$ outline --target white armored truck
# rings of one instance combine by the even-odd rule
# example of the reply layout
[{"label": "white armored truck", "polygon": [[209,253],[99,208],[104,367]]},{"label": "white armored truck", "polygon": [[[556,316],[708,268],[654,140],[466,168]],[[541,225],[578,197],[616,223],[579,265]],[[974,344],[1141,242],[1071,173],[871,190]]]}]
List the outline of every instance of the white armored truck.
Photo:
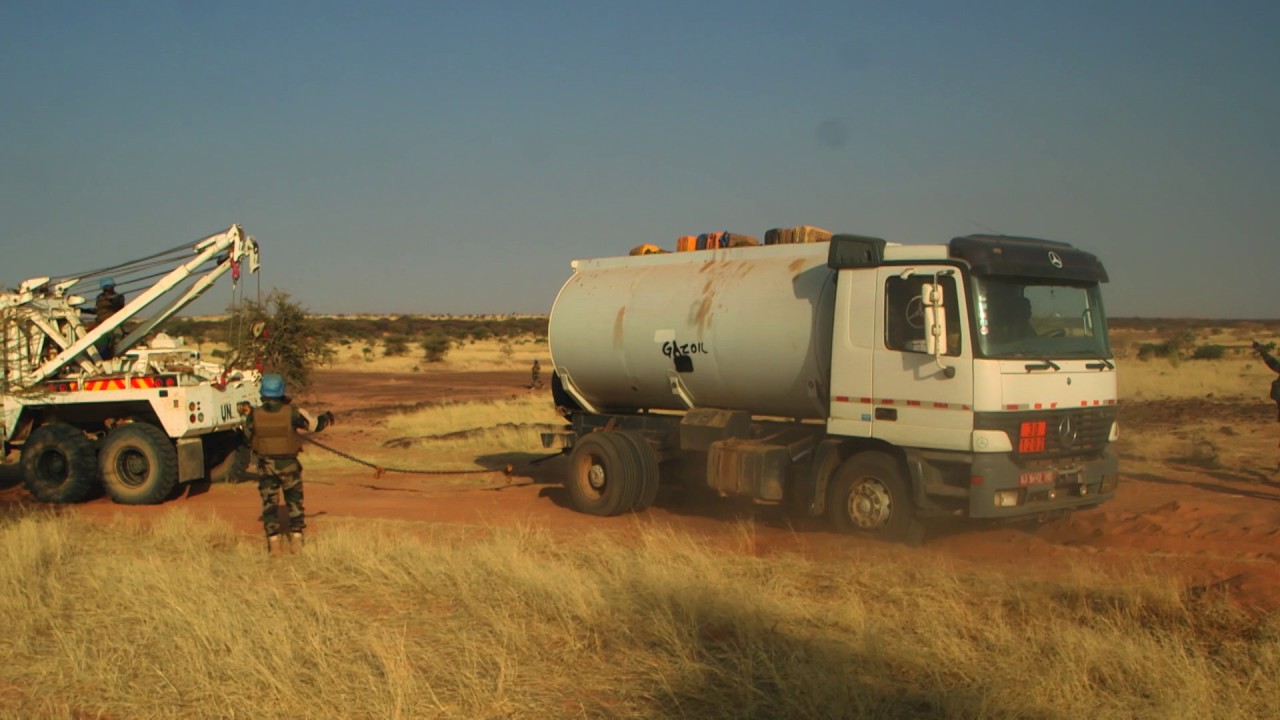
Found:
[{"label": "white armored truck", "polygon": [[1107,501],[1117,490],[1117,384],[1099,285],[1109,279],[1097,257],[1065,243],[1021,237],[974,235],[935,245],[903,245],[855,235],[836,235],[828,242],[747,247],[574,261],[572,275],[556,297],[549,323],[553,397],[571,431],[544,435],[544,444],[571,448],[566,483],[573,506],[602,516],[640,510],[652,503],[661,483],[695,483],[727,495],[797,506],[845,531],[894,539],[918,539],[929,517],[952,516],[980,519],[1045,518]]},{"label": "white armored truck", "polygon": [[[17,448],[26,487],[36,499],[49,502],[77,502],[93,495],[101,485],[117,503],[147,504],[165,501],[182,482],[229,474],[248,458],[240,449],[238,402],[259,403],[259,375],[255,369],[239,370],[203,361],[194,349],[179,346],[157,329],[163,322],[196,299],[224,275],[258,271],[259,254],[257,242],[234,225],[224,231],[146,258],[67,278],[32,278],[13,292],[0,293],[0,370],[0,425],[3,429],[3,456]],[[108,272],[133,274],[141,287],[122,308],[99,323],[95,317],[82,317],[84,297],[68,293],[92,279]],[[176,264],[171,270],[146,275],[157,268]]]}]

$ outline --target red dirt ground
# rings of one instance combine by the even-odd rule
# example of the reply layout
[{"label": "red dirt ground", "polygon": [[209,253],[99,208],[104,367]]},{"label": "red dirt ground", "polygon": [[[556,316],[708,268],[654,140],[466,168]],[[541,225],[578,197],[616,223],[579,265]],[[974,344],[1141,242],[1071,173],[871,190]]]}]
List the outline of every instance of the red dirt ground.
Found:
[{"label": "red dirt ground", "polygon": [[[369,518],[496,526],[519,523],[535,525],[565,536],[595,528],[630,534],[645,526],[667,527],[708,540],[730,551],[759,554],[796,553],[818,560],[856,562],[878,557],[895,562],[939,561],[960,567],[996,568],[1021,576],[1057,576],[1075,567],[1123,572],[1135,568],[1173,573],[1188,590],[1221,589],[1241,605],[1263,611],[1280,609],[1280,477],[1269,468],[1203,467],[1122,455],[1122,484],[1116,501],[1037,528],[972,526],[936,533],[919,548],[893,547],[827,532],[818,521],[788,519],[778,509],[722,502],[690,503],[661,497],[655,507],[637,515],[601,519],[573,512],[557,482],[564,463],[558,458],[533,466],[521,462],[509,478],[500,470],[470,478],[465,485],[453,478],[391,474],[376,479],[369,469],[355,465],[306,471],[306,495],[311,533],[320,537],[331,521]],[[319,373],[312,396],[299,400],[305,408],[334,410],[340,421],[319,440],[357,456],[370,447],[372,422],[391,411],[448,400],[500,398],[527,393],[525,372],[442,372],[383,374],[328,371]],[[186,497],[152,507],[118,506],[103,497],[67,510],[92,517],[151,517],[178,510],[221,517],[250,537],[257,533],[258,496],[252,483],[194,488]],[[1274,442],[1275,418],[1269,407],[1218,406],[1208,402],[1184,401],[1122,405],[1121,424],[1129,434],[1207,417],[1226,425],[1259,428]],[[12,465],[0,469],[0,503],[29,503]],[[430,466],[430,459],[406,450],[408,467]]]}]

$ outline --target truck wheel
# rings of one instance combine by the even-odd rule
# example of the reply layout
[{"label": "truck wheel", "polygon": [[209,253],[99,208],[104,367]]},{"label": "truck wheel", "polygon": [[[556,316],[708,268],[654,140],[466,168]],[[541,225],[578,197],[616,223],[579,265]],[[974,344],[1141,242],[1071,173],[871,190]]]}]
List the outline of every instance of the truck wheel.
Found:
[{"label": "truck wheel", "polygon": [[621,430],[615,434],[627,441],[632,450],[631,457],[635,470],[637,496],[630,509],[635,512],[640,512],[651,506],[657,496],[660,480],[658,458],[652,446],[640,434]]},{"label": "truck wheel", "polygon": [[204,449],[206,476],[211,482],[222,483],[238,483],[246,480],[251,461],[251,450],[237,431],[204,436]]},{"label": "truck wheel", "polygon": [[239,483],[247,480],[247,475],[251,459],[251,452],[248,446],[242,445],[229,450],[223,459],[208,469],[207,476],[211,482],[222,483]]},{"label": "truck wheel", "polygon": [[575,445],[570,458],[567,486],[573,506],[581,512],[603,516],[612,516],[628,510],[635,504],[637,487],[634,464],[631,459],[634,453],[629,442],[616,432],[595,432],[582,437]]},{"label": "truck wheel", "polygon": [[176,450],[168,437],[156,426],[141,422],[135,422],[116,426],[108,434],[99,451],[99,461],[104,486],[114,501],[123,504],[156,504],[167,500],[177,484],[178,464]]},{"label": "truck wheel", "polygon": [[889,455],[879,452],[864,452],[853,456],[843,463],[835,475],[826,507],[828,517],[835,529],[843,532],[888,540],[917,542],[923,538],[923,526],[918,522],[909,486],[896,460]]},{"label": "truck wheel", "polygon": [[38,501],[58,503],[73,503],[85,500],[96,491],[99,478],[94,445],[82,432],[64,423],[49,423],[34,430],[24,445],[21,456],[21,462],[26,488]]}]

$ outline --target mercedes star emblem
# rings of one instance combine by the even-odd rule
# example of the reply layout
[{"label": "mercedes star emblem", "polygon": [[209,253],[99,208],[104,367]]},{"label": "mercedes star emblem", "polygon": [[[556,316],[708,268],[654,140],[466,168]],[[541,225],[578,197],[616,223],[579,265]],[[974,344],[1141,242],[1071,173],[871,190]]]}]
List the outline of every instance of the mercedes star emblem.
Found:
[{"label": "mercedes star emblem", "polygon": [[1058,428],[1058,434],[1060,445],[1063,449],[1069,449],[1073,447],[1078,438],[1078,429],[1071,416],[1066,416],[1060,422]]}]

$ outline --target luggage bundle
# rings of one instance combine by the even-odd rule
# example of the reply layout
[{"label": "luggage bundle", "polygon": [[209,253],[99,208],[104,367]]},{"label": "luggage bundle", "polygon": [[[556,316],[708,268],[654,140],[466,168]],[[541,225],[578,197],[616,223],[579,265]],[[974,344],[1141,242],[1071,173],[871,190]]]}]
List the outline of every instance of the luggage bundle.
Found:
[{"label": "luggage bundle", "polygon": [[724,231],[718,232],[705,233],[698,235],[688,235],[679,237],[677,241],[677,251],[704,250],[734,247],[755,246],[760,244],[759,240],[754,237],[737,233]]},{"label": "luggage bundle", "polygon": [[667,253],[667,251],[655,245],[648,243],[644,243],[631,249],[629,255],[633,256],[642,255]]},{"label": "luggage bundle", "polygon": [[765,235],[765,245],[802,243],[825,242],[830,240],[833,233],[824,229],[812,226],[803,225],[789,228],[774,228],[767,231]]}]

